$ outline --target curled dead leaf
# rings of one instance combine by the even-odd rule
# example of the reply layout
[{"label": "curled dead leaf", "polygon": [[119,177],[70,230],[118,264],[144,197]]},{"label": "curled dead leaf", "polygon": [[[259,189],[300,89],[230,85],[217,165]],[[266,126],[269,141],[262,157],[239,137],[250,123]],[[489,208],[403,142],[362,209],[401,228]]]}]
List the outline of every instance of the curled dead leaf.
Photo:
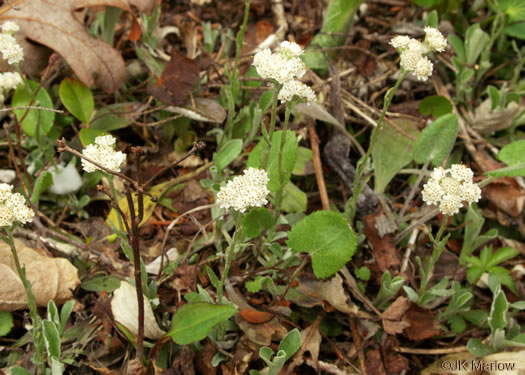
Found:
[{"label": "curled dead leaf", "polygon": [[250,323],[257,324],[261,324],[267,322],[273,318],[275,314],[268,312],[260,311],[253,309],[250,308],[240,309],[239,312],[240,316],[245,320]]},{"label": "curled dead leaf", "polygon": [[[78,277],[77,270],[67,259],[59,258],[52,258],[42,255],[30,248],[23,242],[19,240],[15,240],[15,244],[20,262],[26,269],[26,274],[28,279],[32,285],[32,290],[38,306],[46,306],[50,300],[54,300],[58,304],[62,304],[72,298],[72,290],[76,288],[80,282]],[[17,273],[12,256],[10,247],[3,242],[0,242],[0,280],[2,280],[2,287],[0,290],[0,311],[13,311],[27,307],[25,291]]]},{"label": "curled dead leaf", "polygon": [[[111,303],[111,309],[115,320],[127,328],[132,333],[136,335],[138,331],[138,312],[137,293],[135,287],[128,283],[129,282],[122,281],[119,288],[114,291],[113,297]],[[154,314],[148,299],[144,296],[144,336],[151,339],[157,339],[164,335],[165,333],[157,324]]]},{"label": "curled dead leaf", "polygon": [[488,98],[479,105],[475,110],[472,117],[471,127],[480,133],[484,134],[491,133],[511,127],[514,119],[520,112],[523,108],[523,104],[519,104],[515,102],[510,102],[506,108],[502,110],[492,110],[492,102],[490,98]]},{"label": "curled dead leaf", "polygon": [[[18,10],[10,9],[3,14],[0,21],[13,20],[20,26],[20,31],[16,33],[17,40],[24,41],[26,38],[54,50],[64,58],[81,81],[89,87],[95,84],[106,92],[114,92],[120,87],[125,77],[126,71],[124,61],[119,51],[107,44],[92,37],[83,23],[76,16],[78,9],[97,6],[111,6],[120,8],[128,12],[133,13],[129,5],[134,5],[142,11],[150,11],[157,1],[151,0],[33,0],[16,3]],[[47,57],[41,46],[24,42],[24,54],[30,58],[21,64],[22,71],[33,72],[33,66],[38,58],[45,59],[43,64],[47,63]],[[7,66],[0,65],[0,69],[6,70]],[[43,66],[41,61],[38,65]]]}]

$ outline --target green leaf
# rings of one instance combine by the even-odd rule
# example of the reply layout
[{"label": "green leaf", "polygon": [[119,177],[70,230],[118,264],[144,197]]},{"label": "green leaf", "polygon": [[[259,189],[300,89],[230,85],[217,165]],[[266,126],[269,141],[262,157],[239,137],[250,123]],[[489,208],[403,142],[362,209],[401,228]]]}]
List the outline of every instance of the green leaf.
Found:
[{"label": "green leaf", "polygon": [[52,174],[48,171],[43,171],[40,175],[35,182],[31,196],[31,203],[38,208],[38,206],[41,194],[42,194],[53,185],[53,181]]},{"label": "green leaf", "polygon": [[60,334],[62,335],[64,331],[67,321],[69,318],[72,312],[75,305],[75,301],[73,300],[68,300],[62,307],[60,315]]},{"label": "green leaf", "polygon": [[525,22],[521,21],[515,23],[514,24],[506,25],[503,30],[507,35],[523,40],[525,40]]},{"label": "green leaf", "polygon": [[507,322],[506,314],[508,310],[508,303],[504,293],[499,287],[492,300],[491,309],[488,318],[488,324],[492,331],[494,331],[497,329],[505,329]]},{"label": "green leaf", "polygon": [[418,110],[423,116],[427,116],[431,115],[437,118],[448,113],[452,113],[452,105],[448,99],[442,96],[433,95],[435,96],[427,96],[420,102]]},{"label": "green leaf", "polygon": [[522,333],[515,336],[508,340],[509,341],[512,343],[516,343],[521,345],[518,346],[523,347],[525,344],[525,333]]},{"label": "green leaf", "polygon": [[517,140],[503,147],[499,152],[497,156],[498,159],[503,162],[510,166],[512,166],[525,163],[525,140]]},{"label": "green leaf", "polygon": [[515,309],[521,310],[525,310],[525,301],[516,301],[518,302],[511,303],[510,306]]},{"label": "green leaf", "polygon": [[279,351],[283,350],[286,354],[286,361],[293,356],[301,346],[301,335],[298,329],[296,328],[288,332],[288,334],[284,337],[280,343],[279,347]]},{"label": "green leaf", "polygon": [[525,176],[525,163],[521,163],[515,165],[487,172],[484,174],[486,175],[498,178],[505,177],[512,177]]},{"label": "green leaf", "polygon": [[352,257],[355,251],[357,239],[355,234],[348,224],[342,214],[331,211],[318,211],[306,217],[295,225],[289,233],[286,243],[293,251],[310,253],[312,258],[312,265],[314,273],[318,278],[326,278],[333,275],[345,265]]},{"label": "green leaf", "polygon": [[96,292],[105,292],[109,293],[117,289],[120,285],[120,279],[112,275],[107,276],[96,276],[88,280],[83,281],[80,285],[81,288],[87,291]]},{"label": "green leaf", "polygon": [[305,192],[304,192],[291,182],[288,182],[284,189],[283,196],[283,200],[281,204],[281,209],[289,213],[296,213],[305,212],[307,208],[307,196]]},{"label": "green leaf", "polygon": [[444,1],[442,0],[413,0],[415,4],[416,4],[421,7],[428,8],[430,8],[440,4]]},{"label": "green leaf", "polygon": [[[39,136],[47,135],[53,126],[55,117],[55,113],[51,111],[31,109],[31,110],[21,109],[13,111],[20,122],[27,110],[27,114],[22,123],[22,128],[25,134],[34,138],[38,131]],[[32,106],[48,108],[54,108],[52,100],[47,91],[44,87],[40,87],[36,95],[36,99],[33,99],[33,93],[40,85],[36,82],[28,80],[27,83],[33,92],[28,92],[25,85],[19,85],[14,93],[11,104],[13,107],[24,106]]]},{"label": "green leaf", "polygon": [[294,168],[292,172],[293,175],[298,175],[302,176],[307,175],[309,171],[308,171],[307,167],[312,160],[313,154],[311,149],[305,147],[299,146],[297,150],[297,157],[296,162]]},{"label": "green leaf", "polygon": [[414,289],[408,286],[403,286],[403,288],[407,296],[410,301],[415,302],[419,299],[418,295]]},{"label": "green leaf", "polygon": [[[278,160],[279,156],[282,133],[282,131],[278,131],[273,134],[271,148],[266,169],[269,178],[268,189],[273,193],[275,193],[281,189]],[[291,173],[295,165],[297,154],[297,137],[293,131],[287,130],[282,159],[282,172],[284,175],[283,185],[286,186],[291,177]],[[267,152],[269,146],[262,140],[250,153],[247,163],[247,167],[251,167],[260,168],[264,156]]]},{"label": "green leaf", "polygon": [[70,78],[66,78],[60,83],[59,93],[61,101],[71,114],[83,123],[88,124],[94,109],[94,99],[91,90],[80,81]]},{"label": "green leaf", "polygon": [[500,95],[499,90],[494,86],[491,85],[487,86],[487,91],[491,100],[491,101],[492,107],[491,105],[492,110],[494,110],[499,106],[500,102]]},{"label": "green leaf", "polygon": [[[413,121],[405,119],[397,119],[393,121],[396,127],[388,125],[383,127],[381,132],[378,135],[372,151],[372,155],[375,175],[374,180],[374,187],[376,192],[383,192],[390,181],[398,172],[412,160],[412,147],[414,143],[413,139],[416,139],[418,134],[417,124]],[[408,136],[412,136],[411,140]]]},{"label": "green leaf", "polygon": [[481,327],[481,326],[486,319],[488,315],[487,311],[480,309],[476,309],[478,310],[472,310],[462,313],[461,316],[468,321],[473,324],[479,327]]},{"label": "green leaf", "polygon": [[455,333],[462,333],[466,329],[467,325],[465,321],[462,317],[458,315],[455,315],[450,318],[449,318],[447,322]]},{"label": "green leaf", "polygon": [[507,15],[510,22],[522,21],[525,20],[525,3],[521,0],[500,0],[494,3],[501,11]]},{"label": "green leaf", "polygon": [[108,134],[106,131],[97,129],[89,128],[81,128],[79,132],[79,137],[82,144],[85,147],[90,144],[93,144],[96,138],[99,136]]},{"label": "green leaf", "polygon": [[259,108],[263,111],[263,113],[270,108],[272,102],[273,96],[273,91],[265,91],[261,96],[258,103]]},{"label": "green leaf", "polygon": [[31,373],[27,370],[23,368],[18,366],[15,366],[10,369],[10,374],[13,375],[31,375]]},{"label": "green leaf", "polygon": [[90,123],[90,128],[100,130],[107,132],[127,127],[136,117],[137,107],[137,103],[129,102],[125,102],[123,103],[116,103],[105,106],[97,111]]},{"label": "green leaf", "polygon": [[482,343],[480,339],[474,338],[476,339],[470,339],[467,344],[466,346],[469,352],[476,356],[477,357],[483,357],[488,355],[492,353],[492,349],[487,345]]},{"label": "green leaf", "polygon": [[484,272],[484,268],[477,266],[472,266],[467,269],[467,280],[468,280],[470,284],[474,285],[480,278]]},{"label": "green leaf", "polygon": [[508,270],[503,267],[497,266],[495,266],[490,268],[489,272],[489,276],[491,276],[495,278],[499,281],[499,283],[509,288],[513,293],[517,295],[518,294],[516,286],[513,278],[509,270]]},{"label": "green leaf", "polygon": [[472,65],[476,63],[481,53],[486,47],[489,43],[490,39],[489,35],[481,29],[479,24],[474,24],[467,29],[465,39],[466,62]]},{"label": "green leaf", "polygon": [[517,250],[513,248],[509,247],[502,247],[493,253],[486,264],[486,267],[489,268],[495,266],[520,254],[521,253]]},{"label": "green leaf", "polygon": [[48,320],[43,320],[43,327],[44,337],[46,349],[49,355],[60,359],[61,351],[61,341],[58,329],[54,323]]},{"label": "green leaf", "polygon": [[466,225],[464,233],[464,237],[462,247],[460,253],[460,261],[465,262],[466,258],[476,250],[474,244],[480,233],[484,222],[484,219],[481,214],[478,213],[476,209],[473,205],[469,205],[466,216],[465,221]]},{"label": "green leaf", "polygon": [[447,39],[450,44],[451,44],[453,48],[456,53],[457,59],[461,62],[465,62],[466,59],[464,46],[463,41],[463,40],[454,34],[450,34]]},{"label": "green leaf", "polygon": [[235,314],[237,310],[232,305],[218,305],[201,302],[202,303],[187,304],[178,309],[173,318],[172,327],[166,335],[172,338],[178,345],[184,345],[199,341],[205,338],[214,326],[228,319]]},{"label": "green leaf", "polygon": [[251,238],[258,237],[262,232],[262,231],[270,229],[274,223],[274,218],[272,214],[266,207],[259,207],[251,210],[244,216],[243,221],[242,227],[244,232],[246,236]]},{"label": "green leaf", "polygon": [[13,322],[13,316],[10,312],[4,311],[0,311],[0,338],[9,334],[14,325]]},{"label": "green leaf", "polygon": [[232,139],[227,142],[218,152],[214,153],[213,158],[214,163],[218,170],[223,170],[227,166],[241,153],[242,149],[242,144],[243,144],[241,139]]},{"label": "green leaf", "polygon": [[413,153],[413,157],[415,161],[422,164],[429,160],[431,160],[434,166],[440,165],[449,155],[455,143],[459,128],[457,115],[453,114],[448,114],[440,117],[422,131],[414,144]]},{"label": "green leaf", "polygon": [[371,273],[369,268],[365,266],[363,266],[354,271],[357,277],[361,280],[366,281],[370,280]]}]

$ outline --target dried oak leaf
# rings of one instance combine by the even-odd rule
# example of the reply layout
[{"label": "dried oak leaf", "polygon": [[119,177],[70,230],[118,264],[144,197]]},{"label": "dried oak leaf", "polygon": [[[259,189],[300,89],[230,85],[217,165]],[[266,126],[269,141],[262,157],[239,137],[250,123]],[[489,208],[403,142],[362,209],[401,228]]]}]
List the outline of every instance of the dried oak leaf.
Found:
[{"label": "dried oak leaf", "polygon": [[196,62],[188,58],[174,48],[171,50],[171,59],[166,65],[164,70],[156,85],[148,87],[147,91],[159,100],[169,105],[176,106],[183,104],[187,96],[191,93],[194,83],[198,80],[200,68]]},{"label": "dried oak leaf", "polygon": [[363,231],[371,245],[377,263],[380,270],[383,272],[387,270],[395,270],[399,268],[400,262],[398,255],[397,255],[394,243],[394,236],[390,234],[380,235],[376,225],[376,219],[383,215],[382,211],[364,216],[364,222],[365,226]]},{"label": "dried oak leaf", "polygon": [[[67,259],[61,258],[51,258],[40,254],[19,240],[15,240],[15,244],[20,262],[26,269],[27,278],[32,285],[32,290],[38,306],[46,306],[50,300],[54,300],[58,304],[62,304],[72,298],[72,290],[76,288],[80,282],[78,277],[77,270]],[[10,247],[3,242],[0,242],[0,280],[2,280],[2,288],[0,288],[0,311],[13,311],[27,307],[25,290],[16,270]]]},{"label": "dried oak leaf", "polygon": [[265,323],[271,320],[275,315],[275,314],[269,312],[261,311],[256,310],[251,308],[245,308],[240,310],[239,311],[239,315],[245,320],[250,323],[255,324],[260,324]]},{"label": "dried oak leaf", "polygon": [[[140,11],[149,12],[158,0],[32,0],[30,1],[19,1],[14,3],[18,10],[12,9],[7,10],[0,18],[0,22],[11,20],[16,22],[20,27],[20,31],[15,34],[24,49],[25,56],[34,57],[21,63],[21,68],[27,72],[35,73],[32,67],[35,62],[35,57],[42,56],[42,47],[27,43],[25,38],[46,46],[55,51],[63,57],[81,81],[89,87],[95,84],[106,92],[114,92],[121,86],[126,74],[125,63],[119,51],[102,41],[96,39],[91,36],[81,19],[77,18],[77,11],[83,8],[101,6],[113,6],[132,13],[130,5],[135,5]],[[6,70],[7,66],[0,65],[0,69]]]},{"label": "dried oak leaf", "polygon": [[366,368],[366,374],[384,375],[388,375],[384,367],[382,360],[380,351],[377,349],[371,349],[366,352],[366,360],[365,364]]},{"label": "dried oak leaf", "polygon": [[410,303],[406,297],[399,296],[383,313],[382,316],[382,321],[385,332],[386,332],[392,335],[402,333],[404,329],[408,328],[410,325],[403,317],[406,312],[410,307]]},{"label": "dried oak leaf", "polygon": [[404,319],[406,319],[410,325],[409,327],[405,328],[405,333],[408,338],[415,341],[422,340],[435,336],[441,335],[441,329],[439,323],[435,318],[434,313],[430,310],[421,308],[418,306],[412,303],[408,311],[404,315]]},{"label": "dried oak leaf", "polygon": [[511,216],[517,218],[523,210],[525,202],[525,192],[520,187],[514,178],[504,177],[506,178],[498,179],[482,188],[483,196],[491,202],[497,207]]}]

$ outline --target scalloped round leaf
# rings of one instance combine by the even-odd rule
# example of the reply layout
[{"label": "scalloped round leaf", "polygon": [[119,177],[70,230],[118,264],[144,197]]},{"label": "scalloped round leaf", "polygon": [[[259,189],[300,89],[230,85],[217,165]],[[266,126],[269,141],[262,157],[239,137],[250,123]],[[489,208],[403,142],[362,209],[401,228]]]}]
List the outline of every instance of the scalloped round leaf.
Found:
[{"label": "scalloped round leaf", "polygon": [[300,252],[306,252],[310,254],[312,258],[312,266],[316,277],[321,278],[326,278],[331,276],[341,269],[352,257],[355,252],[357,242],[355,233],[348,224],[345,218],[340,213],[329,211],[318,211],[306,217],[295,225],[289,233],[286,243],[293,251]]}]

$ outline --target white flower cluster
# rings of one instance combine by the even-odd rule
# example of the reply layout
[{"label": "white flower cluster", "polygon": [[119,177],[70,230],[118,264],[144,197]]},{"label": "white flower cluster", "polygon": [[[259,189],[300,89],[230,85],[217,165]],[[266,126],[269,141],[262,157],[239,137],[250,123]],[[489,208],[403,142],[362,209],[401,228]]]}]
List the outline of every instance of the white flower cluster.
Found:
[{"label": "white flower cluster", "polygon": [[462,164],[453,164],[451,168],[446,170],[441,167],[435,168],[431,174],[431,178],[424,186],[422,193],[422,200],[428,204],[438,205],[441,212],[447,215],[453,215],[459,212],[459,209],[463,207],[463,202],[471,203],[478,202],[481,197],[481,188],[472,182],[473,174],[471,169]]},{"label": "white flower cluster", "polygon": [[12,186],[4,183],[0,183],[0,227],[5,227],[10,226],[17,222],[24,224],[31,221],[34,216],[34,212],[30,207],[26,206],[25,198],[21,194],[12,192]]},{"label": "white flower cluster", "polygon": [[407,36],[397,36],[392,39],[390,43],[400,54],[400,66],[406,71],[414,73],[419,80],[425,81],[432,75],[433,65],[431,61],[424,55],[430,52],[442,52],[446,49],[447,41],[438,29],[430,27],[425,27],[426,36],[423,43]]},{"label": "white flower cluster", "polygon": [[249,207],[260,207],[268,203],[266,197],[269,193],[267,186],[269,179],[265,170],[251,167],[244,171],[244,175],[235,177],[227,183],[227,185],[221,188],[217,195],[217,203],[219,203],[220,207],[225,209],[232,208],[242,213]]},{"label": "white flower cluster", "polygon": [[18,72],[6,72],[4,73],[0,73],[0,103],[3,103],[5,99],[5,94],[11,90],[17,87],[22,82],[22,78]]},{"label": "white flower cluster", "polygon": [[[95,137],[95,143],[87,146],[82,153],[84,156],[113,171],[120,172],[121,167],[126,163],[126,154],[119,151],[115,151],[113,148],[117,140],[111,135],[106,135],[104,136]],[[83,168],[86,172],[94,172],[101,169],[90,162],[82,159],[81,163]]]},{"label": "white flower cluster", "polygon": [[16,40],[13,35],[19,28],[17,24],[11,21],[8,21],[1,25],[2,31],[0,35],[0,51],[2,54],[4,59],[8,61],[9,64],[17,64],[24,59],[24,54],[23,50],[20,46]]},{"label": "white flower cluster", "polygon": [[283,85],[279,93],[278,99],[282,102],[286,102],[291,101],[294,96],[301,98],[309,102],[315,100],[315,94],[311,88],[298,80],[303,77],[306,72],[306,66],[299,56],[304,52],[298,44],[287,41],[283,41],[278,52],[272,53],[269,49],[265,49],[255,54],[253,63],[259,75],[265,79],[272,79]]}]

